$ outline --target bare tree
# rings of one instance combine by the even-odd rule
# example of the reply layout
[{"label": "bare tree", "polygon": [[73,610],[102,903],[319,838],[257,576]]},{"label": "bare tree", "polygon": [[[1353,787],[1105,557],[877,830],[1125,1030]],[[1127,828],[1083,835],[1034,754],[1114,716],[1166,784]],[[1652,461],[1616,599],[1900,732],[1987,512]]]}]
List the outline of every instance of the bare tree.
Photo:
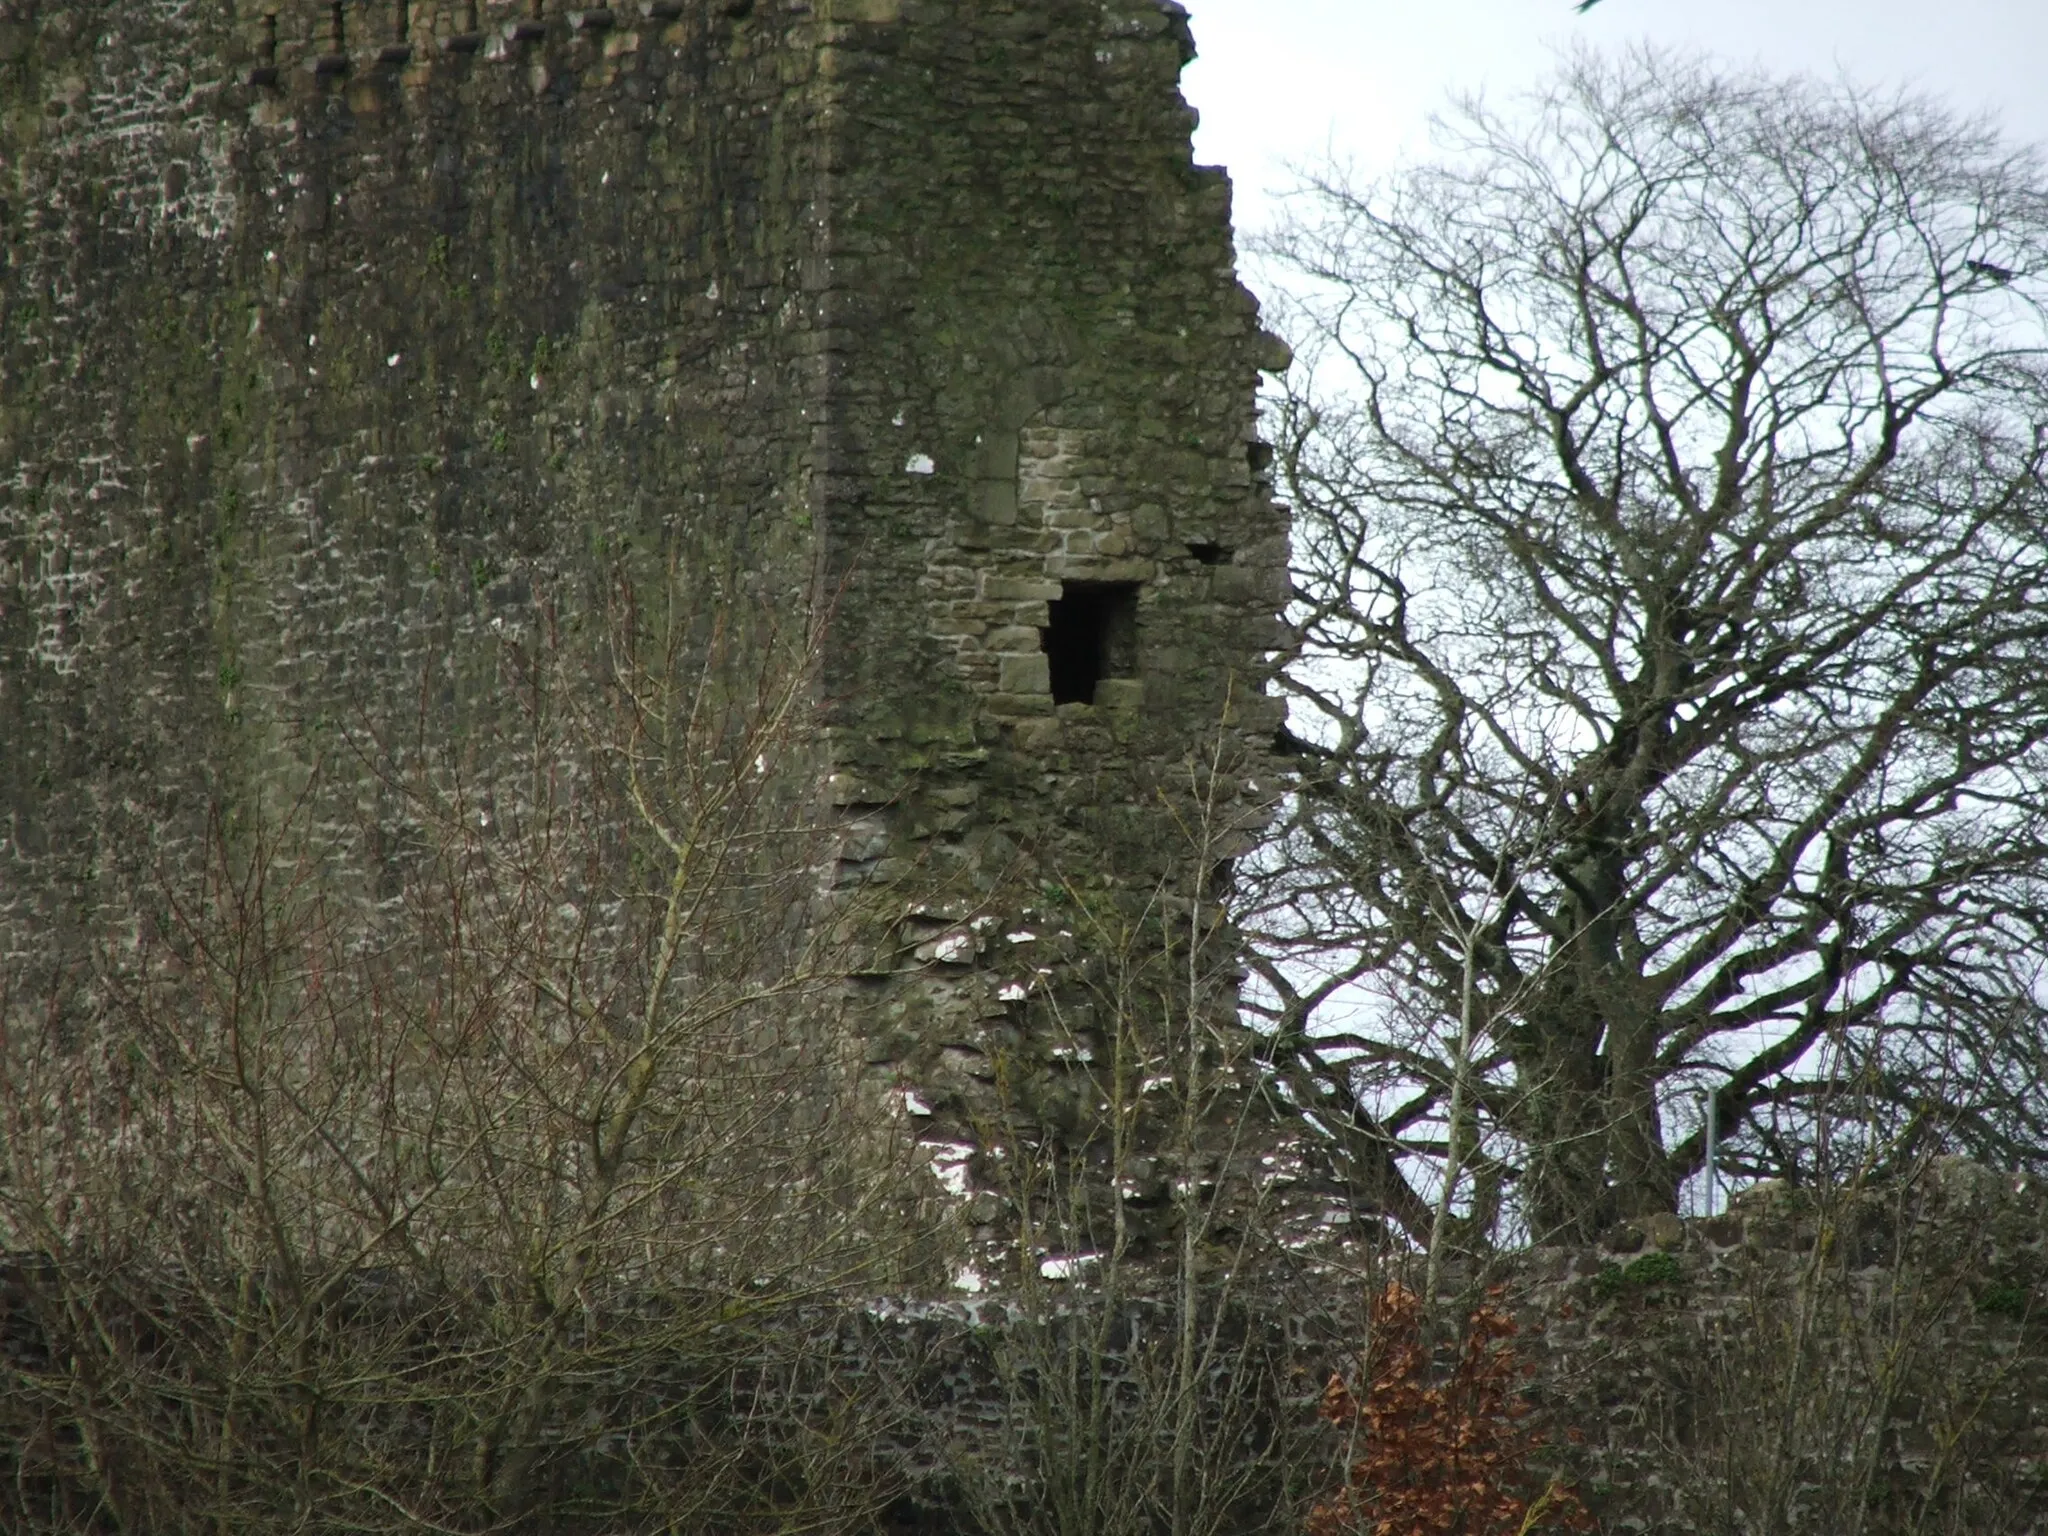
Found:
[{"label": "bare tree", "polygon": [[[2039,1502],[2025,1449],[2026,1395],[2040,1368],[2021,1342],[2032,1306],[2026,1287],[1997,1283],[2014,1272],[1995,1233],[2013,1219],[2011,1182],[1964,1160],[1936,1158],[1917,1168],[1893,1161],[1894,1179],[1872,1186],[1852,1172],[1842,1184],[1807,1191],[1769,1185],[1743,1193],[1758,1258],[1717,1319],[1687,1318],[1669,1348],[1683,1363],[1646,1406],[1652,1457],[1667,1471],[1671,1513],[1697,1528],[1778,1536],[1819,1529],[1848,1536],[1870,1531],[2020,1533],[2037,1529]],[[1962,1338],[2004,1331],[2012,1346],[1985,1351],[1961,1346]]]},{"label": "bare tree", "polygon": [[[796,1315],[805,1302],[891,1278],[889,1182],[847,1149],[887,1142],[842,1087],[831,1024],[845,966],[816,904],[833,868],[809,718],[819,627],[810,621],[740,635],[681,567],[622,591],[606,626],[609,656],[565,639],[546,608],[495,657],[505,708],[477,769],[422,720],[412,740],[358,733],[361,758],[280,808],[255,795],[222,811],[203,872],[166,872],[163,920],[137,943],[108,945],[83,1007],[63,1013],[9,998],[0,1039],[0,1246],[7,1248],[4,1523],[20,1531],[438,1531],[743,1529],[750,1513],[824,1530],[867,1511],[854,1401]],[[370,829],[335,812],[360,794]]]},{"label": "bare tree", "polygon": [[[1296,504],[1300,659],[1290,675],[1300,788],[1258,906],[1279,1068],[1352,1158],[1368,1194],[1424,1240],[1453,1083],[1466,1078],[1477,1146],[1535,1236],[1587,1235],[1620,1217],[1673,1207],[1706,1146],[1674,1108],[1684,1093],[1707,1090],[1733,1171],[1810,1174],[1812,1103],[1855,1078],[1877,1143],[1917,1156],[1935,1136],[1994,1164],[2048,1162],[2042,1009],[2032,961],[2048,938],[2048,437],[2048,195],[2039,158],[1923,100],[1716,71],[1650,52],[1617,62],[1575,57],[1525,116],[1469,105],[1445,132],[1444,158],[1367,189],[1325,177],[1273,249],[1304,281],[1292,318],[1303,360],[1281,416],[1280,464]],[[1459,1018],[1470,1022],[1468,1071],[1450,1063]],[[1395,1011],[1358,1003],[1364,981]]]},{"label": "bare tree", "polygon": [[[1289,1200],[1298,1182],[1284,1118],[1260,1108],[1253,1038],[1233,1014],[1239,946],[1215,874],[1245,836],[1224,789],[1234,766],[1215,739],[1157,786],[1179,821],[1181,876],[1137,892],[1072,881],[1049,887],[1055,904],[1033,959],[1049,967],[1033,1003],[1053,1060],[1005,1074],[1006,1103],[980,1130],[988,1191],[1014,1213],[1016,1232],[977,1255],[1000,1325],[982,1331],[984,1368],[997,1419],[953,1440],[950,1469],[964,1508],[989,1536],[1198,1536],[1298,1529],[1302,1496],[1320,1469],[1306,1414],[1300,1414],[1302,1317],[1287,1310],[1306,1290],[1304,1248],[1335,1249],[1315,1224],[1328,1208],[1319,1196],[1305,1211]],[[1051,1123],[1030,1079],[1064,1075],[1078,1111]]]}]

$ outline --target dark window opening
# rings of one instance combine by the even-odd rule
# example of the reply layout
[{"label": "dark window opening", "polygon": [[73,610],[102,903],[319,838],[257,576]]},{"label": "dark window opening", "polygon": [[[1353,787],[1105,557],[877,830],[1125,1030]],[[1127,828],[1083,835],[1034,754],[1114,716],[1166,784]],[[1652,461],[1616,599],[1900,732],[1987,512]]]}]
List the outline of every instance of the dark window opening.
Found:
[{"label": "dark window opening", "polygon": [[1106,678],[1127,678],[1136,676],[1138,583],[1066,582],[1062,597],[1049,604],[1049,623],[1041,632],[1043,649],[1048,658],[1053,703],[1094,703],[1097,683]]},{"label": "dark window opening", "polygon": [[1196,541],[1187,543],[1188,553],[1200,564],[1206,566],[1216,566],[1228,562],[1233,552],[1227,547],[1217,543]]},{"label": "dark window opening", "polygon": [[1247,446],[1247,464],[1254,476],[1264,477],[1274,461],[1274,450],[1271,445],[1263,442],[1253,442]]}]

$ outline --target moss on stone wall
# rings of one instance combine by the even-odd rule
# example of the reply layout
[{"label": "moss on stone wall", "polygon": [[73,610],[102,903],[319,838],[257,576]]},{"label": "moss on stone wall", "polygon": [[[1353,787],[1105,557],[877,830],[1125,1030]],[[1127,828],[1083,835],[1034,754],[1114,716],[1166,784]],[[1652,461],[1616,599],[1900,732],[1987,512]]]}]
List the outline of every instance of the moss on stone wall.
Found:
[{"label": "moss on stone wall", "polygon": [[[598,11],[459,1],[8,4],[0,13],[8,274],[0,337],[0,429],[11,465],[0,509],[0,793],[6,816],[0,961],[60,994],[195,856],[211,819],[315,802],[339,890],[389,890],[393,846],[365,742],[456,762],[481,790],[515,797],[526,762],[507,695],[522,635],[583,633],[617,586],[683,567],[712,624],[740,633],[816,604],[832,616],[817,700],[828,794],[846,827],[839,888],[900,889],[895,927],[874,936],[860,986],[868,1079],[878,1093],[920,1084],[936,1110],[917,1134],[956,1147],[992,1112],[998,1067],[1035,1076],[1029,1100],[1067,1121],[1094,1095],[1056,1056],[1118,1015],[1181,1012],[1228,1028],[1235,1003],[1234,936],[1212,919],[1230,863],[1265,812],[1287,536],[1256,449],[1255,377],[1274,352],[1233,269],[1227,180],[1190,160],[1185,16],[1157,0],[695,0]],[[1120,613],[1113,661],[1056,697],[1047,650],[1059,614]],[[1169,987],[1089,951],[1104,934],[1164,965],[1176,923],[1210,952]],[[1049,903],[1075,891],[1123,916],[1082,937]]]},{"label": "moss on stone wall", "polygon": [[[122,5],[15,8],[5,97],[46,103],[42,115],[10,114],[7,322],[0,334],[0,421],[13,469],[5,489],[0,729],[9,838],[4,954],[16,965],[67,951],[65,911],[98,911],[117,924],[141,882],[190,847],[209,806],[237,798],[291,803],[313,772],[345,776],[335,732],[388,734],[428,699],[440,745],[490,761],[506,633],[534,623],[537,589],[573,612],[599,604],[616,568],[657,570],[672,557],[730,572],[735,604],[801,602],[812,578],[808,422],[819,411],[805,268],[817,244],[809,209],[820,146],[811,17],[745,20],[708,4],[639,28],[510,37],[494,5],[472,47],[444,47],[456,7],[415,6],[409,52],[366,32],[329,55],[319,6],[286,7],[265,38],[264,7]],[[370,8],[349,5],[348,26],[371,26]]]}]

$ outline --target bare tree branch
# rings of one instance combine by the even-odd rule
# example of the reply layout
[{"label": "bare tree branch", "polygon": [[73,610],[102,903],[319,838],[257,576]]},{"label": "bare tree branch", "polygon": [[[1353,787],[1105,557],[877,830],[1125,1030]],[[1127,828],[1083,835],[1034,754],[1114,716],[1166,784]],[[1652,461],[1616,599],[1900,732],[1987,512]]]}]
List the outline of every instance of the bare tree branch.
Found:
[{"label": "bare tree branch", "polygon": [[[1326,177],[1272,248],[1306,283],[1292,318],[1301,365],[1280,414],[1280,462],[1297,510],[1296,812],[1267,859],[1256,920],[1287,1019],[1274,1050],[1334,1095],[1371,1081],[1376,1104],[1408,1082],[1429,1104],[1391,1158],[1407,1188],[1374,1197],[1412,1213],[1442,1135],[1439,1071],[1455,1029],[1322,1023],[1370,982],[1382,1020],[1468,1020],[1497,1066],[1473,1091],[1535,1235],[1585,1235],[1622,1216],[1672,1207],[1704,1149],[1667,1120],[1682,1094],[1712,1087],[1733,1158],[1776,1172],[1758,1116],[1801,1102],[1822,1050],[1879,1064],[1868,1114],[1931,1113],[1951,1142],[1980,1156],[2048,1163],[2048,1120],[2035,1096],[2043,1023],[2029,958],[2048,941],[2048,346],[2048,192],[2038,159],[1923,100],[1724,74],[1685,59],[1641,53],[1615,65],[1580,56],[1522,119],[1472,105],[1444,132],[1444,158],[1367,189]],[[1345,984],[1292,994],[1278,983],[1310,963]],[[1386,1153],[1364,1184],[1387,1192]],[[1315,1045],[1334,1026],[1348,1049]]]}]

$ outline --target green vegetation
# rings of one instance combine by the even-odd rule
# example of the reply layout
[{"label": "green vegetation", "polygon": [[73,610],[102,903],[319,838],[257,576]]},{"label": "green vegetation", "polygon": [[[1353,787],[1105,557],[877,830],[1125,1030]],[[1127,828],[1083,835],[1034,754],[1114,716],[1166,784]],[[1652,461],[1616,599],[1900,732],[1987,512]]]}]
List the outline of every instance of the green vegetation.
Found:
[{"label": "green vegetation", "polygon": [[1680,1283],[1684,1278],[1684,1270],[1675,1255],[1660,1251],[1643,1255],[1624,1265],[1611,1263],[1603,1266],[1593,1277],[1592,1289],[1601,1300],[1612,1300],[1627,1294],[1641,1294]]},{"label": "green vegetation", "polygon": [[2015,1321],[2024,1321],[2034,1310],[2032,1288],[2024,1283],[1989,1283],[1978,1291],[1976,1297],[1976,1308],[1983,1314]]}]

